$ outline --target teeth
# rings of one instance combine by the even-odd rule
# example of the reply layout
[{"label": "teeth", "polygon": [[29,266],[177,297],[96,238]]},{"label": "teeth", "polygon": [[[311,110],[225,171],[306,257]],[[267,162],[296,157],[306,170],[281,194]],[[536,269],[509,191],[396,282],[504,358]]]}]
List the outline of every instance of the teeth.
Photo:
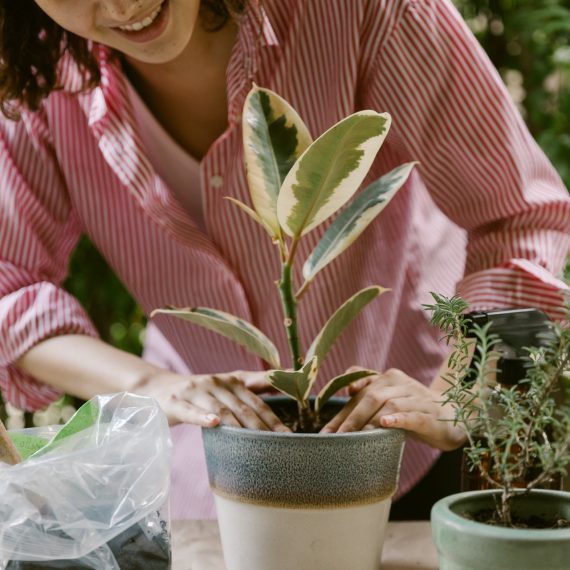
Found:
[{"label": "teeth", "polygon": [[127,25],[123,26],[119,26],[119,29],[125,31],[139,31],[151,25],[160,13],[162,8],[162,4],[142,21]]}]

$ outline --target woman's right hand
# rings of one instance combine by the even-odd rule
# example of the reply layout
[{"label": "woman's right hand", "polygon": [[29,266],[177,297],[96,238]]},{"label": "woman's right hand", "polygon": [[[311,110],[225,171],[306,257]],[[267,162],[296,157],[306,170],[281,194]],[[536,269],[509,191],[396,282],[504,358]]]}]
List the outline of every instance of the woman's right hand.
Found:
[{"label": "woman's right hand", "polygon": [[246,386],[250,386],[257,391],[263,384],[264,372],[245,372],[241,371],[212,375],[180,375],[166,371],[159,371],[140,381],[133,391],[142,395],[153,397],[161,406],[171,424],[188,423],[206,427],[215,427],[221,423],[232,426],[271,431],[290,432],[289,428],[284,425],[264,401]]}]

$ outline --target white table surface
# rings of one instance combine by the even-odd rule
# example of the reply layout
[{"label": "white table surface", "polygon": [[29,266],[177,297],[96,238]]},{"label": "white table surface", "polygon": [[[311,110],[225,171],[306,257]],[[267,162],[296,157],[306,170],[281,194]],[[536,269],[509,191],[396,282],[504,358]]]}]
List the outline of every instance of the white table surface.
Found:
[{"label": "white table surface", "polygon": [[[438,570],[438,564],[436,550],[432,542],[429,522],[395,522],[389,524],[383,551],[381,570]],[[172,526],[173,554],[173,570],[225,570],[217,524],[215,521],[173,521]]]}]

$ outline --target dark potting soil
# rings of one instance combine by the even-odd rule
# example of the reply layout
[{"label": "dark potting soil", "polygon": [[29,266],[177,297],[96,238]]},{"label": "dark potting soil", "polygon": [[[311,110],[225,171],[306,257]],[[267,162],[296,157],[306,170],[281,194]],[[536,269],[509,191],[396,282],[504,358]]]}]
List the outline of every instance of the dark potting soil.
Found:
[{"label": "dark potting soil", "polygon": [[[166,521],[161,521],[162,531],[149,538],[139,523],[132,526],[107,543],[113,554],[121,570],[171,570],[171,550],[168,529]],[[26,570],[47,569],[58,570],[62,569],[75,570],[87,569],[92,570],[100,570],[84,559],[77,559],[73,560],[61,560],[41,562],[33,561],[9,561],[5,570]]]},{"label": "dark potting soil", "polygon": [[299,418],[299,414],[296,401],[292,401],[267,402],[276,414],[286,426],[296,433],[318,433],[342,408],[344,404],[334,403],[327,403],[321,411],[318,416],[312,416],[310,420],[310,426],[302,428]]},{"label": "dark potting soil", "polygon": [[[511,528],[545,530],[553,529],[570,528],[570,520],[559,516],[548,518],[533,515],[529,517],[521,517],[513,516]],[[475,513],[465,512],[461,513],[461,517],[478,522],[494,526],[500,526],[507,527],[502,522],[497,519],[493,509],[485,509]]]}]

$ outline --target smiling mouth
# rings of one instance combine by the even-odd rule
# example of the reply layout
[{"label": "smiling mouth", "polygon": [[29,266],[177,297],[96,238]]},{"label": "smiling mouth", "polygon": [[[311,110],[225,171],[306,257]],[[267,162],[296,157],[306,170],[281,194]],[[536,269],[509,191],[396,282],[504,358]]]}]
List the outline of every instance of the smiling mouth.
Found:
[{"label": "smiling mouth", "polygon": [[127,32],[137,32],[152,25],[161,13],[164,4],[164,0],[150,15],[143,19],[134,23],[122,26],[117,26],[117,29]]}]

